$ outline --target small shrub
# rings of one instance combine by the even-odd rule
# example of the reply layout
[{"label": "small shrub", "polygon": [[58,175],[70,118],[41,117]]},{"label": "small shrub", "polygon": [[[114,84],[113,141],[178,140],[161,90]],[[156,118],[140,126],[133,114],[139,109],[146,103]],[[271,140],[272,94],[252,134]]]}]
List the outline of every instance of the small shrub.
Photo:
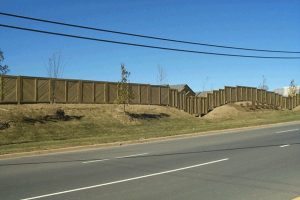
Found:
[{"label": "small shrub", "polygon": [[65,119],[66,115],[65,116],[65,111],[62,109],[57,109],[55,115],[56,115],[58,119]]},{"label": "small shrub", "polygon": [[9,122],[0,122],[0,130],[8,129],[10,126]]}]

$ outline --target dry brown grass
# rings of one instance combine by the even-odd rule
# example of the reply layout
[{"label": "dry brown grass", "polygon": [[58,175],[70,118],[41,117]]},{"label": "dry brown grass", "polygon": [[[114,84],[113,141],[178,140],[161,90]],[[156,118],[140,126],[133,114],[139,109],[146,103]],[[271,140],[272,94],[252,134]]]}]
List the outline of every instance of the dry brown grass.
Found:
[{"label": "dry brown grass", "polygon": [[[211,112],[205,117],[197,118],[177,109],[168,107],[141,105],[131,105],[125,109],[129,113],[124,113],[121,106],[115,105],[89,104],[29,104],[25,105],[0,105],[0,122],[5,122],[9,121],[10,127],[4,130],[0,130],[0,154],[46,149],[85,145],[127,141],[128,140],[136,140],[156,137],[160,137],[204,131],[266,124],[271,123],[300,120],[300,111],[285,111],[263,110],[257,111],[247,110],[247,107],[234,104],[232,105],[227,105],[217,108]],[[71,116],[70,120],[58,120],[44,116],[54,115],[57,109],[63,109],[66,115]]]}]

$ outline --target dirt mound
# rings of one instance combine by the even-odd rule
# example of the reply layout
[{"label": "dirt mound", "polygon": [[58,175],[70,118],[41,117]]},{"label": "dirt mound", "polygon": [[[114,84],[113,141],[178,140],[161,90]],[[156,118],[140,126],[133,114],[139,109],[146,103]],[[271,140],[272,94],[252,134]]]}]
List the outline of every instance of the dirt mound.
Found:
[{"label": "dirt mound", "polygon": [[238,109],[236,105],[233,105],[229,104],[227,105],[221,106],[216,108],[203,117],[203,118],[212,120],[217,119],[228,119],[239,116],[243,113],[245,113],[240,109]]},{"label": "dirt mound", "polygon": [[294,108],[293,111],[300,111],[300,106],[298,106]]}]

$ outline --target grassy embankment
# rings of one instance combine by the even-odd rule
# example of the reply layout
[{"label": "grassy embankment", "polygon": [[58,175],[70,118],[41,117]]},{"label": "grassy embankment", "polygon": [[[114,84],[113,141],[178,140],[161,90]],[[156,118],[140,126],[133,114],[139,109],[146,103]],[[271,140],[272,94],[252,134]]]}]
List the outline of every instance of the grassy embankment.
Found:
[{"label": "grassy embankment", "polygon": [[[228,105],[217,108],[206,116],[201,118],[197,118],[173,108],[154,106],[130,106],[126,109],[131,113],[130,116],[123,113],[120,106],[114,105],[57,105],[40,104],[36,105],[0,105],[0,122],[10,121],[10,127],[0,131],[0,154],[39,150],[76,146],[87,145],[134,140],[138,140],[150,138],[206,131],[266,124],[300,120],[300,113],[299,108],[293,111],[283,110],[270,110],[262,109],[253,111],[244,106],[232,105]],[[62,108],[69,117],[64,118],[66,121],[49,116],[54,114],[58,108]]]}]

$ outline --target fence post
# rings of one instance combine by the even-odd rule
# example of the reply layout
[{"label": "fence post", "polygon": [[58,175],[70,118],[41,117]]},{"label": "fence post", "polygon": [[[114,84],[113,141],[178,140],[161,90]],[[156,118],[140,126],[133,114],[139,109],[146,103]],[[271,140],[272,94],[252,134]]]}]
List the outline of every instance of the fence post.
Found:
[{"label": "fence post", "polygon": [[92,88],[93,92],[92,90],[93,98],[93,102],[94,104],[96,100],[95,95],[96,97],[95,92],[95,83],[93,80],[92,85],[93,90]]},{"label": "fence post", "polygon": [[68,81],[66,80],[64,81],[64,85],[65,89],[64,87],[65,93],[65,101],[67,104],[68,100]]},{"label": "fence post", "polygon": [[[21,87],[22,81],[22,80],[21,76],[18,76],[17,79],[17,87],[16,88],[17,92],[16,90],[17,102],[19,104],[21,104],[21,100],[22,92],[21,88],[22,86]],[[1,100],[2,102],[2,99]]]},{"label": "fence post", "polygon": [[78,90],[78,102],[81,103],[82,103],[83,99],[83,83],[81,80],[77,83],[79,83]]},{"label": "fence post", "polygon": [[148,105],[151,105],[151,89],[150,85],[147,85],[147,97]]},{"label": "fence post", "polygon": [[35,91],[35,97],[34,100],[35,98],[35,103],[39,102],[38,101],[38,83],[37,78],[34,79]]},{"label": "fence post", "polygon": [[171,105],[170,98],[170,93],[171,91],[169,85],[168,88],[168,102],[167,106],[170,106]]},{"label": "fence post", "polygon": [[108,83],[105,83],[104,86],[104,102],[106,105],[109,101],[109,93],[108,89],[109,91]]},{"label": "fence post", "polygon": [[158,94],[159,101],[159,105],[161,105],[161,86],[159,86],[159,96]]},{"label": "fence post", "polygon": [[141,103],[141,85],[139,83],[138,88],[138,99],[140,105]]}]

